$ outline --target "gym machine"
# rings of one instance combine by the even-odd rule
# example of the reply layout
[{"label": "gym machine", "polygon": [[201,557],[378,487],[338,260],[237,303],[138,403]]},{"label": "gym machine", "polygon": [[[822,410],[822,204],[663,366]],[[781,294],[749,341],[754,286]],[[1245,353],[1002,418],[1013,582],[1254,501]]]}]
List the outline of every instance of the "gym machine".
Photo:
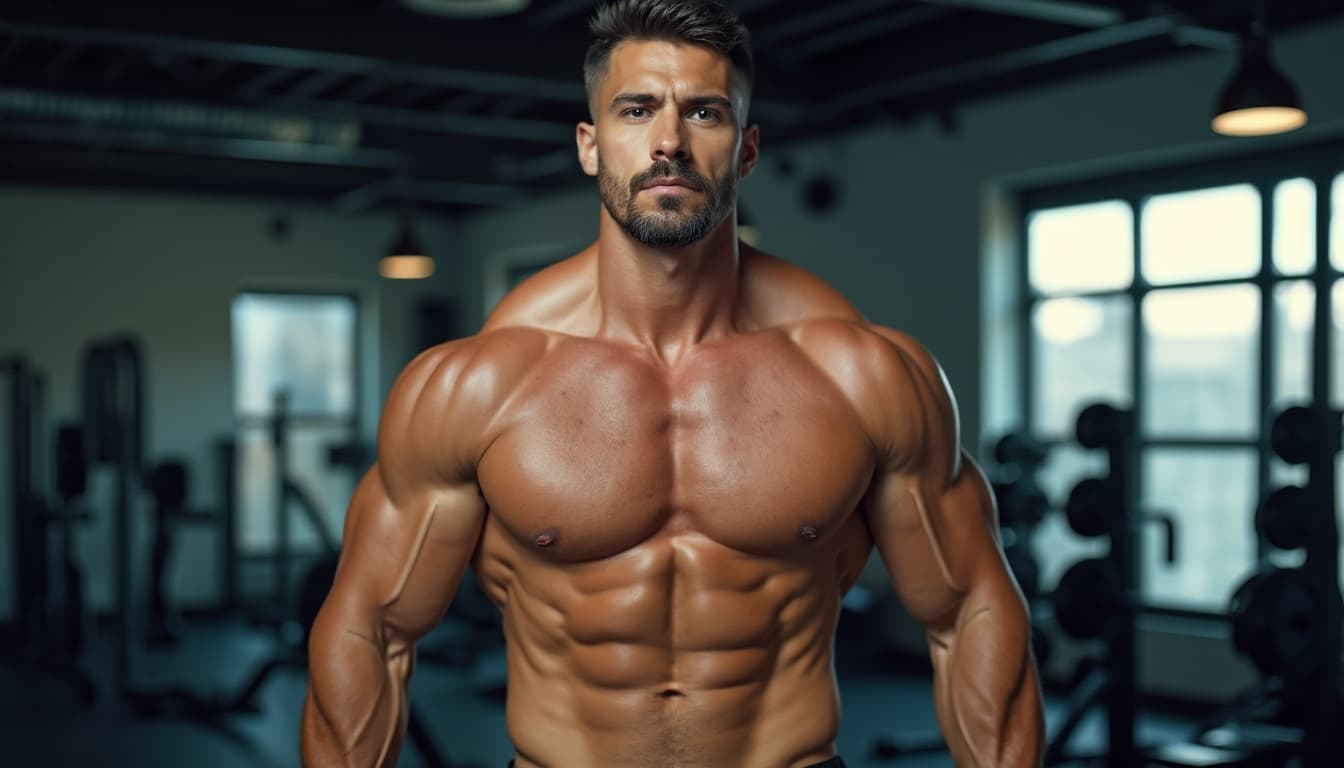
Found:
[{"label": "gym machine", "polygon": [[145,644],[154,648],[177,643],[179,618],[171,608],[166,577],[174,540],[180,528],[189,525],[216,525],[222,598],[220,603],[227,611],[234,607],[236,585],[235,523],[233,498],[234,444],[229,440],[220,440],[215,446],[216,454],[219,507],[214,509],[194,509],[189,506],[190,469],[182,460],[164,460],[150,468],[143,479],[144,488],[153,500],[153,542],[150,561],[148,612],[144,629]]},{"label": "gym machine", "polygon": [[14,566],[13,597],[13,627],[16,643],[22,655],[36,655],[43,644],[42,629],[47,591],[47,573],[45,533],[38,514],[33,462],[36,452],[35,437],[42,426],[37,407],[41,399],[41,380],[24,356],[0,358],[0,369],[10,380],[8,425],[10,429],[9,464],[12,562]]},{"label": "gym machine", "polygon": [[[136,684],[134,636],[137,626],[137,602],[133,597],[134,529],[139,497],[150,486],[164,503],[186,497],[185,474],[177,475],[170,469],[145,473],[143,356],[138,339],[122,336],[91,342],[84,352],[82,370],[83,420],[88,466],[109,465],[114,470],[113,505],[114,618],[116,625],[113,683],[115,692],[142,714],[154,714],[173,707],[204,720],[236,710],[232,696],[204,696],[182,685],[153,689]],[[226,554],[231,541],[221,542]],[[228,516],[227,507],[221,514]]]},{"label": "gym machine", "polygon": [[[139,343],[133,338],[119,337],[92,343],[85,352],[83,373],[84,415],[90,461],[111,464],[116,469],[114,527],[118,621],[114,678],[117,692],[142,714],[153,714],[173,706],[198,719],[211,720],[227,714],[256,712],[254,698],[271,671],[284,667],[306,668],[307,631],[334,578],[335,558],[326,558],[306,573],[298,606],[301,613],[296,618],[305,627],[303,641],[265,662],[238,692],[204,695],[183,686],[149,689],[135,685],[132,652],[133,611],[131,557],[134,500],[146,480],[165,516],[180,508],[188,495],[186,472],[171,464],[161,465],[148,475],[144,474],[144,416],[143,357]],[[429,766],[449,766],[447,760],[440,755],[422,721],[412,711],[407,731]],[[286,470],[281,472],[282,499],[290,490]]]},{"label": "gym machine", "polygon": [[[1308,466],[1309,479],[1305,486],[1288,485],[1270,491],[1255,512],[1257,534],[1271,547],[1285,551],[1303,550],[1305,557],[1300,567],[1260,569],[1236,589],[1228,607],[1234,647],[1258,669],[1262,679],[1199,727],[1190,741],[1163,752],[1198,752],[1205,765],[1282,766],[1296,757],[1303,768],[1320,768],[1338,765],[1342,748],[1340,686],[1341,627],[1344,603],[1339,586],[1339,543],[1335,459],[1341,447],[1342,412],[1315,406],[1292,406],[1277,415],[1270,430],[1270,447],[1285,463]],[[1182,766],[1191,764],[1173,759],[1158,759],[1161,765]]]},{"label": "gym machine", "polygon": [[293,581],[295,555],[290,510],[291,506],[297,506],[319,541],[321,551],[318,562],[309,568],[328,569],[334,574],[334,564],[340,549],[340,541],[329,530],[313,497],[292,475],[290,467],[290,418],[287,393],[280,389],[273,397],[273,409],[270,424],[276,478],[275,495],[275,568],[271,603],[287,618],[292,616],[296,607],[291,602],[295,589]]},{"label": "gym machine", "polygon": [[[333,584],[339,557],[340,544],[328,531],[316,501],[291,475],[289,457],[290,419],[286,392],[276,392],[270,426],[276,469],[276,566],[274,586],[275,604],[286,608],[287,624],[298,631],[289,633],[293,641],[284,642],[286,633],[282,632],[282,648],[258,666],[241,689],[222,704],[228,711],[253,711],[257,695],[271,674],[284,669],[307,670],[309,637],[313,623]],[[321,553],[303,572],[296,595],[291,583],[294,555],[289,508],[296,504],[318,537]],[[441,753],[430,732],[413,708],[407,715],[407,736],[429,768],[451,768],[452,763]],[[365,469],[373,460],[372,454],[354,442],[328,447],[328,461],[330,465],[357,471]]]},{"label": "gym machine", "polygon": [[[1075,438],[1083,448],[1106,451],[1109,472],[1104,476],[1085,478],[1074,486],[1064,509],[1070,527],[1082,537],[1106,537],[1109,547],[1105,556],[1078,561],[1062,575],[1053,593],[1056,622],[1067,635],[1084,640],[1100,640],[1105,645],[1104,658],[1085,674],[1067,704],[1061,724],[1048,740],[1045,761],[1048,766],[1082,761],[1099,762],[1110,768],[1128,768],[1142,764],[1141,751],[1136,744],[1137,694],[1137,619],[1141,582],[1139,524],[1159,523],[1165,531],[1167,562],[1175,562],[1177,538],[1174,519],[1167,515],[1138,513],[1137,444],[1133,412],[1098,402],[1083,409],[1076,420]],[[1098,706],[1107,714],[1107,747],[1102,754],[1069,753],[1069,742],[1085,716]]]},{"label": "gym machine", "polygon": [[[87,618],[82,572],[73,554],[73,526],[90,518],[78,508],[75,500],[85,492],[85,476],[72,471],[71,456],[82,452],[79,430],[63,426],[56,437],[54,478],[59,502],[51,505],[37,489],[42,447],[37,438],[44,426],[43,381],[22,356],[0,360],[0,369],[10,377],[10,470],[15,576],[14,620],[19,655],[38,664],[73,687],[78,702],[86,707],[96,700],[96,689],[89,674],[79,664]],[[53,532],[56,536],[54,564],[51,555]]]}]

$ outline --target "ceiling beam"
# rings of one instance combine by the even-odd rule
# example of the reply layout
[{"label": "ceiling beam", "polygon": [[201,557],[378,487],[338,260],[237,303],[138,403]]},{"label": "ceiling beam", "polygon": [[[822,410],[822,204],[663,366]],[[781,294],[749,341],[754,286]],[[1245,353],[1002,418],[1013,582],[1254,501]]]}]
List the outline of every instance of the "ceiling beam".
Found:
[{"label": "ceiling beam", "polygon": [[168,135],[160,130],[129,127],[29,124],[7,120],[0,123],[0,137],[36,144],[51,144],[84,147],[104,147],[154,152],[158,154],[195,156],[225,159],[386,170],[392,171],[413,167],[410,156],[392,150],[309,145],[280,141],[180,134]]},{"label": "ceiling beam", "polygon": [[[118,28],[101,28],[0,18],[0,32],[24,37],[147,52],[164,56],[179,56],[297,71],[320,72],[385,81],[390,86],[413,83],[447,90],[479,92],[504,96],[525,96],[539,101],[586,106],[586,92],[579,76],[564,80],[503,72],[424,65],[362,55],[154,33]],[[494,129],[469,115],[453,116],[426,115],[425,125],[425,129],[486,135]],[[520,125],[516,122],[495,123],[505,137],[545,141],[544,132],[534,131],[535,125]],[[798,111],[790,104],[757,100],[752,105],[759,115],[774,115],[784,119]],[[413,121],[405,114],[394,122],[400,126]],[[572,125],[566,128],[567,141],[572,139]]]},{"label": "ceiling beam", "polygon": [[211,40],[133,31],[17,21],[0,19],[0,31],[29,38],[136,49],[171,55],[198,57],[295,70],[316,70],[352,75],[374,75],[388,79],[412,81],[445,88],[477,90],[509,95],[522,94],[553,101],[582,103],[585,97],[581,79],[558,80],[522,75],[412,64],[360,55],[247,43]]},{"label": "ceiling beam", "polygon": [[758,46],[771,45],[810,34],[818,29],[859,18],[863,18],[874,12],[891,6],[890,0],[850,0],[846,2],[823,4],[798,16],[765,26],[758,32],[752,32],[753,44]]},{"label": "ceiling beam", "polygon": [[1112,7],[1076,0],[918,0],[927,4],[961,8],[1087,28],[1101,28],[1125,21],[1125,13]]},{"label": "ceiling beam", "polygon": [[412,180],[403,176],[396,176],[351,189],[337,196],[331,203],[342,213],[355,213],[373,208],[385,201],[427,203],[431,202],[453,205],[501,205],[514,202],[528,193],[526,188],[509,185],[465,182]]},{"label": "ceiling beam", "polygon": [[1224,51],[1236,50],[1237,36],[1227,32],[1202,26],[1194,20],[1178,13],[1162,12],[1143,18],[1131,18],[1118,9],[1096,3],[1077,0],[917,0],[928,5],[983,11],[995,14],[1068,25],[1088,29],[1101,29],[1152,18],[1166,19],[1173,24],[1170,33],[1180,43]]},{"label": "ceiling beam", "polygon": [[907,30],[946,17],[952,13],[952,9],[930,6],[908,6],[903,6],[884,16],[813,36],[789,46],[789,52],[804,58],[818,55],[896,32]]},{"label": "ceiling beam", "polygon": [[1145,40],[1171,35],[1179,27],[1173,19],[1155,17],[1092,30],[1037,45],[958,63],[930,71],[884,81],[849,91],[832,100],[827,106],[829,110],[842,111],[917,98],[931,93],[955,88],[1035,67]]}]

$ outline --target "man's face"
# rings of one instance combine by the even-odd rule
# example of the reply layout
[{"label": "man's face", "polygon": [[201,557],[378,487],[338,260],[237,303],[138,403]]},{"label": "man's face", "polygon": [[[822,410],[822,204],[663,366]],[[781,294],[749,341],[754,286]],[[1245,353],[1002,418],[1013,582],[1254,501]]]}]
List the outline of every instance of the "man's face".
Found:
[{"label": "man's face", "polygon": [[598,177],[601,200],[612,218],[634,239],[649,246],[680,247],[697,242],[722,223],[734,211],[736,182],[749,173],[756,159],[756,129],[744,132],[739,121],[747,98],[736,89],[729,59],[707,48],[662,41],[626,41],[612,50],[606,75],[592,94],[593,124],[580,124],[578,131],[579,156],[586,172]]}]

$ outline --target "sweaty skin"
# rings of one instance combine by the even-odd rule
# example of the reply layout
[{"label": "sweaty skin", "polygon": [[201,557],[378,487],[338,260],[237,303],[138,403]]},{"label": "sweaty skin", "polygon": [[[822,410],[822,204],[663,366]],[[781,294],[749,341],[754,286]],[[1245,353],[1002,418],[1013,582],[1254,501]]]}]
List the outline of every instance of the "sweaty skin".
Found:
[{"label": "sweaty skin", "polygon": [[[302,756],[307,766],[393,766],[403,737],[414,642],[442,618],[468,564],[503,616],[508,666],[507,724],[519,767],[800,768],[831,758],[841,719],[831,649],[841,602],[875,545],[905,606],[928,629],[939,721],[958,766],[1022,766],[1039,764],[1043,721],[1024,604],[1000,554],[993,503],[981,474],[959,450],[956,406],[936,362],[908,336],[869,324],[817,277],[739,244],[731,217],[695,245],[669,254],[634,243],[603,208],[598,243],[526,281],[501,303],[478,335],[428,350],[409,365],[390,393],[379,432],[379,461],[358,486],[347,517],[341,565],[311,635],[311,685],[303,713]],[[709,179],[727,168],[745,177],[755,159],[755,132],[703,121],[698,94],[730,90],[727,62],[708,50],[658,41],[636,41],[617,47],[591,125],[579,127],[580,160],[594,176],[599,151],[607,169],[625,179],[662,158],[679,157]],[[635,92],[644,106],[605,114],[605,98]],[[644,189],[633,204],[657,212],[659,203]]]}]

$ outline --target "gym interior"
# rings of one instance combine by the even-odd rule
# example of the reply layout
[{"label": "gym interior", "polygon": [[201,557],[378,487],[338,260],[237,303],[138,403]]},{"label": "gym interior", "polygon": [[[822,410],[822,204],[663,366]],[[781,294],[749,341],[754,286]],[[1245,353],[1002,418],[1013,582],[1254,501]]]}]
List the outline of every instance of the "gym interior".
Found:
[{"label": "gym interior", "polygon": [[[574,157],[574,124],[587,118],[580,73],[592,3],[569,0],[212,0],[118,3],[10,1],[0,8],[0,674],[4,766],[295,766],[306,677],[305,632],[329,585],[352,487],[375,459],[379,411],[398,372],[423,348],[473,334],[509,288],[595,239],[599,199]],[[910,333],[937,356],[959,401],[962,441],[992,482],[1006,558],[1028,602],[1046,702],[1046,765],[1333,766],[1341,764],[1340,440],[1344,369],[1344,8],[1338,0],[916,0],[735,0],[756,45],[761,164],[738,188],[741,238],[829,281],[871,321]],[[903,611],[876,556],[844,602],[835,649],[844,718],[837,751],[854,767],[951,765],[937,731],[924,633]],[[420,643],[403,766],[504,766],[513,754],[504,726],[504,656],[499,614],[468,576],[442,623]],[[1224,122],[1230,110],[1269,106],[1297,121],[1260,136]]]}]

